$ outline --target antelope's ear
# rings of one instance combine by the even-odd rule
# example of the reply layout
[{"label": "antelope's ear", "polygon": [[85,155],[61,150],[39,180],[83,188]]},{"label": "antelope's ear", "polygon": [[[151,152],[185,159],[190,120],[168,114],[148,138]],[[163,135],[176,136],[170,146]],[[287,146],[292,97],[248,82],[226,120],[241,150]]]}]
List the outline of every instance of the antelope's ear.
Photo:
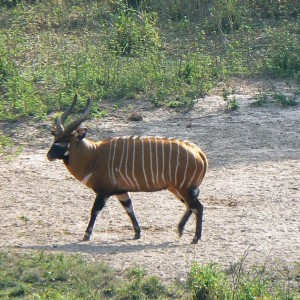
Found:
[{"label": "antelope's ear", "polygon": [[74,132],[74,137],[78,139],[79,140],[83,140],[81,139],[85,138],[85,136],[87,132],[87,128],[85,127],[83,128],[77,128]]}]

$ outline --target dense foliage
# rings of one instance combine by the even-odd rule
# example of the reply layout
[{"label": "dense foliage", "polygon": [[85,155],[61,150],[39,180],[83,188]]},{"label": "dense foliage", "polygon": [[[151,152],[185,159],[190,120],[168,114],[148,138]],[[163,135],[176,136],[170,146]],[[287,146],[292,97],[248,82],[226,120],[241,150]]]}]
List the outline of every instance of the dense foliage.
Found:
[{"label": "dense foliage", "polygon": [[236,0],[171,1],[167,0],[95,1],[62,0],[50,1],[29,1],[8,0],[0,2],[0,119],[14,119],[24,116],[42,117],[53,111],[63,110],[77,89],[82,96],[82,106],[87,94],[92,94],[94,100],[94,114],[98,114],[98,101],[121,101],[129,98],[150,100],[156,105],[165,105],[171,107],[191,106],[217,83],[231,77],[264,74],[300,80],[300,59],[299,26],[300,3],[296,0],[248,0],[244,1]]}]

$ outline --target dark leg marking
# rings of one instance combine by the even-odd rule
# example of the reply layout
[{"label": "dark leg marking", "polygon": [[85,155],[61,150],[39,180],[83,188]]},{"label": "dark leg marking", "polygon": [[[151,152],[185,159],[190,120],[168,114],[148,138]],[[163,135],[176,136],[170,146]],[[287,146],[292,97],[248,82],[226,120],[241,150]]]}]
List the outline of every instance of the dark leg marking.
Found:
[{"label": "dark leg marking", "polygon": [[141,236],[141,232],[140,227],[136,218],[133,207],[131,199],[130,198],[127,200],[119,200],[122,205],[124,208],[126,212],[130,218],[134,228],[135,234],[134,239],[139,239]]},{"label": "dark leg marking", "polygon": [[201,239],[202,228],[203,214],[203,206],[199,201],[198,199],[193,199],[195,200],[189,201],[189,206],[194,213],[196,217],[196,228],[195,235],[191,243],[193,244],[197,244],[198,240]]},{"label": "dark leg marking", "polygon": [[99,194],[100,195],[97,195],[91,211],[91,215],[90,220],[85,233],[84,236],[83,241],[87,241],[89,240],[93,230],[94,224],[99,213],[102,210],[105,205],[107,199],[108,198],[104,196]]},{"label": "dark leg marking", "polygon": [[196,219],[196,224],[195,235],[191,243],[196,245],[201,238],[202,229],[203,215],[203,206],[200,202],[198,198],[199,194],[199,190],[200,189],[196,188],[195,189],[191,189],[189,193],[190,197],[187,197],[187,199],[185,199],[187,206],[188,204],[189,211],[187,210],[180,223],[179,222],[179,226],[181,223],[185,224],[184,221],[187,221],[190,215],[189,212],[190,211],[194,212]]},{"label": "dark leg marking", "polygon": [[178,231],[179,237],[181,237],[183,233],[184,228],[186,224],[186,223],[191,215],[192,214],[192,210],[187,207],[186,211],[185,212],[178,225]]},{"label": "dark leg marking", "polygon": [[195,212],[196,216],[196,233],[194,238],[192,242],[193,244],[197,244],[198,240],[202,239],[201,238],[202,231],[203,213],[203,206],[199,201],[198,203],[199,205]]}]

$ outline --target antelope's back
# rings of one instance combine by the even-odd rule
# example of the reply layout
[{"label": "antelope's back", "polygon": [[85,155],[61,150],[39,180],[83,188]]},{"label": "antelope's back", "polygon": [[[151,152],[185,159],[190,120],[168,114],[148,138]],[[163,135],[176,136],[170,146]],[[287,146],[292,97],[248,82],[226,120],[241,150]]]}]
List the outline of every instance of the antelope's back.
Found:
[{"label": "antelope's back", "polygon": [[109,179],[118,186],[123,186],[130,191],[153,191],[167,188],[171,185],[177,188],[190,187],[196,187],[200,185],[204,177],[207,167],[207,160],[205,155],[200,148],[194,144],[187,141],[178,140],[174,138],[170,138],[149,136],[125,136],[103,141],[101,144],[105,150],[107,158],[106,162]]}]

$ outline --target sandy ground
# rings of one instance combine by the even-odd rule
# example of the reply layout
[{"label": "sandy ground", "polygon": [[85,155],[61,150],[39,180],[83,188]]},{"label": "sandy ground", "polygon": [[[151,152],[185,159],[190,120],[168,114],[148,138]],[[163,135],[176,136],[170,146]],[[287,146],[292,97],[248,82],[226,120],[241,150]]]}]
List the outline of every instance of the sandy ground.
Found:
[{"label": "sandy ground", "polygon": [[134,234],[129,219],[116,199],[112,197],[97,219],[91,241],[80,242],[86,228],[94,198],[94,194],[71,176],[60,161],[48,162],[45,156],[53,140],[46,122],[0,123],[1,130],[23,147],[22,155],[8,158],[7,153],[1,155],[0,208],[0,250],[28,251],[37,250],[62,251],[68,253],[80,253],[88,258],[105,261],[117,268],[139,266],[166,279],[179,279],[185,277],[193,260],[201,263],[218,262],[225,266],[238,261],[246,252],[248,263],[272,263],[277,261],[289,268],[300,260],[300,107],[285,108],[273,103],[263,107],[249,106],[253,100],[247,86],[239,89],[236,97],[241,106],[236,112],[225,113],[223,98],[216,96],[209,96],[199,101],[194,109],[189,111],[177,111],[165,109],[153,109],[146,103],[135,106],[134,110],[143,113],[143,122],[133,122],[126,119],[133,109],[112,111],[106,119],[88,121],[89,138],[96,140],[106,137],[122,135],[148,135],[171,136],[187,139],[199,145],[207,154],[210,164],[208,173],[201,187],[201,201],[204,206],[203,239],[196,245],[189,245],[194,233],[195,219],[191,218],[181,239],[177,237],[176,227],[185,207],[168,192],[136,193],[132,195],[136,214],[142,229],[142,239],[132,240]]}]

